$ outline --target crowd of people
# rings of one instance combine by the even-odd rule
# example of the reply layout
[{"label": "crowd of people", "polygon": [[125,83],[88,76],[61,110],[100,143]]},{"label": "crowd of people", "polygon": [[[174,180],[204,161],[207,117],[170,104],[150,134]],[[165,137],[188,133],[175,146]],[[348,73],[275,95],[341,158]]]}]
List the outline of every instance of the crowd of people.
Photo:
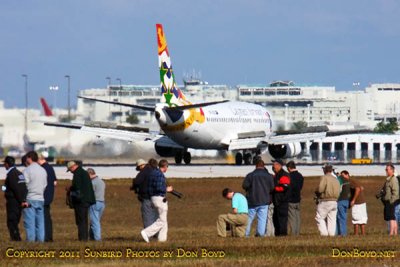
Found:
[{"label": "crowd of people", "polygon": [[[280,159],[273,160],[272,173],[268,171],[263,160],[259,157],[255,163],[255,169],[244,177],[242,185],[245,195],[228,188],[223,189],[222,196],[231,201],[232,210],[228,213],[220,215],[217,220],[217,235],[225,238],[228,232],[235,237],[251,236],[253,220],[257,217],[256,237],[272,236],[299,235],[301,223],[301,192],[304,182],[304,177],[297,169],[294,161],[290,161],[286,164]],[[7,172],[5,183],[2,188],[5,193],[8,230],[12,241],[21,241],[19,223],[22,215],[27,241],[49,242],[53,241],[53,231],[50,206],[53,201],[57,178],[52,166],[47,163],[43,155],[30,151],[22,159],[22,164],[26,167],[22,173],[17,169],[14,157],[7,156],[3,162]],[[315,200],[317,205],[315,218],[318,230],[322,236],[347,235],[347,214],[350,207],[354,234],[365,234],[368,217],[363,185],[345,170],[337,174],[331,164],[325,164],[322,168],[323,174],[315,191]],[[152,158],[147,161],[140,159],[136,162],[137,175],[130,189],[136,193],[141,205],[141,212],[143,227],[140,234],[145,242],[149,242],[153,238],[163,243],[167,240],[168,228],[168,202],[166,196],[167,192],[180,196],[167,181],[165,175],[168,169],[168,161],[164,159],[158,161]],[[73,174],[72,183],[66,188],[68,205],[73,208],[78,232],[78,241],[94,240],[101,240],[101,220],[105,207],[105,184],[92,168],[85,169],[75,161],[68,161],[66,170]],[[387,178],[377,197],[382,200],[384,207],[384,219],[388,222],[389,235],[397,235],[397,223],[400,219],[399,190],[399,182],[393,164],[389,163],[386,167]]]},{"label": "crowd of people", "polygon": [[[246,196],[227,188],[222,191],[223,197],[232,201],[232,209],[230,213],[219,215],[217,222],[218,237],[227,237],[227,229],[231,230],[231,235],[237,237],[250,236],[253,220],[257,215],[257,225],[255,233],[255,237],[272,236],[286,236],[289,232],[293,235],[299,235],[301,222],[300,210],[301,192],[305,177],[297,170],[294,160],[286,163],[287,172],[283,169],[285,165],[282,159],[272,160],[273,175],[268,171],[263,160],[258,158],[255,165],[255,170],[248,174],[243,181],[242,187],[246,192]],[[315,219],[321,236],[347,235],[347,212],[351,207],[352,223],[354,227],[354,234],[365,234],[368,218],[363,186],[356,179],[350,178],[349,172],[344,170],[339,174],[334,172],[333,165],[326,164],[322,167],[324,175],[320,179],[318,186],[315,190],[315,198],[317,206]],[[393,164],[387,164],[386,169],[388,176],[379,196],[384,203],[385,220],[390,222],[390,234],[396,234],[397,229],[396,210],[400,216],[400,207],[397,203],[399,199],[397,179],[394,173],[394,168]]]},{"label": "crowd of people", "polygon": [[[53,231],[50,205],[53,201],[57,178],[54,170],[52,166],[48,164],[44,156],[33,151],[31,151],[22,157],[21,161],[25,168],[23,172],[19,171],[16,166],[15,158],[8,156],[4,159],[4,166],[7,172],[5,183],[2,188],[5,194],[6,202],[7,224],[11,241],[21,241],[21,235],[19,229],[19,223],[23,213],[23,223],[27,241],[36,242],[53,242]],[[91,240],[101,240],[101,227],[100,222],[104,207],[104,200],[105,184],[96,174],[92,168],[85,170],[74,161],[67,162],[67,170],[73,173],[72,184],[66,188],[68,197],[70,201],[70,207],[74,209],[76,224],[78,228],[78,239],[84,241],[88,240],[89,236]],[[90,233],[88,225],[88,213],[90,216]]]},{"label": "crowd of people", "polygon": [[[293,235],[298,235],[300,232],[300,196],[303,185],[304,179],[300,172],[297,171],[295,163],[291,161],[286,164],[288,172],[283,169],[285,165],[282,159],[273,160],[272,167],[274,174],[271,174],[265,167],[264,161],[260,157],[255,164],[255,170],[248,174],[245,178],[242,184],[242,188],[246,191],[246,197],[239,193],[227,188],[223,189],[223,198],[232,199],[232,213],[220,215],[217,221],[218,236],[226,237],[226,229],[230,229],[233,236],[241,237],[244,236],[250,236],[252,223],[256,215],[257,217],[257,226],[255,236],[261,237],[266,236],[284,236],[288,234],[288,224],[290,230]],[[245,231],[232,231],[232,229],[245,229]]]}]

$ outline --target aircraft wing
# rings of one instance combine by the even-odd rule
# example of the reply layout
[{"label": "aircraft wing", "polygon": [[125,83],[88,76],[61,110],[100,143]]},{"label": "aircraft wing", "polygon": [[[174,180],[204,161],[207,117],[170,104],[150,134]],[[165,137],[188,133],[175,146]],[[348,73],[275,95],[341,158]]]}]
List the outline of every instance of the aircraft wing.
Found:
[{"label": "aircraft wing", "polygon": [[257,148],[257,147],[260,143],[261,142],[265,141],[265,138],[258,137],[256,138],[235,139],[231,139],[229,145],[228,150],[236,150],[253,149]]},{"label": "aircraft wing", "polygon": [[49,126],[65,128],[80,130],[86,132],[94,134],[100,137],[107,137],[132,142],[136,141],[149,140],[157,139],[157,135],[151,134],[147,128],[131,127],[125,127],[115,126],[110,124],[92,123],[94,122],[82,124],[74,123],[50,122],[43,122],[45,126]]},{"label": "aircraft wing", "polygon": [[269,145],[270,144],[277,144],[275,145],[282,144],[286,144],[290,143],[301,142],[312,141],[318,139],[322,139],[326,136],[326,132],[312,132],[310,133],[289,134],[282,135],[278,135],[270,136],[268,140]]},{"label": "aircraft wing", "polygon": [[286,144],[298,142],[303,142],[310,141],[323,138],[326,136],[326,132],[318,132],[300,133],[294,134],[296,133],[274,135],[270,136],[266,136],[264,132],[250,132],[239,134],[237,139],[224,140],[226,141],[222,142],[227,145],[229,150],[235,150],[254,149],[258,147],[262,142],[275,145],[282,144]]},{"label": "aircraft wing", "polygon": [[135,132],[125,130],[115,129],[103,128],[91,127],[83,126],[80,130],[90,133],[94,134],[97,136],[102,137],[115,138],[113,139],[124,140],[130,142],[149,140],[151,140],[156,136],[151,136],[151,133]]},{"label": "aircraft wing", "polygon": [[94,134],[100,137],[107,137],[115,139],[122,140],[130,142],[143,141],[157,142],[157,146],[179,148],[183,148],[182,146],[177,144],[167,136],[155,133],[150,132],[148,128],[134,127],[130,127],[116,126],[113,124],[101,122],[91,122],[83,124],[73,123],[51,122],[43,122],[45,126],[49,126],[66,128],[79,130],[90,133]]}]

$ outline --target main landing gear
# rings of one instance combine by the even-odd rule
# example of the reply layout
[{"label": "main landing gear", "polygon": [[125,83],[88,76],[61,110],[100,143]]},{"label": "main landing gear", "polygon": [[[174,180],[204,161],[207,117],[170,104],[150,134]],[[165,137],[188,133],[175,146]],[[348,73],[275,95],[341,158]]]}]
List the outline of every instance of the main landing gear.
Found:
[{"label": "main landing gear", "polygon": [[177,164],[181,164],[183,160],[186,165],[187,163],[187,165],[191,163],[191,153],[187,151],[180,151],[175,154],[175,163]]},{"label": "main landing gear", "polygon": [[246,165],[250,165],[255,164],[255,162],[258,158],[260,154],[258,153],[252,153],[247,151],[243,151],[243,153],[240,152],[236,153],[235,160],[235,164],[238,165],[242,165],[242,164]]}]

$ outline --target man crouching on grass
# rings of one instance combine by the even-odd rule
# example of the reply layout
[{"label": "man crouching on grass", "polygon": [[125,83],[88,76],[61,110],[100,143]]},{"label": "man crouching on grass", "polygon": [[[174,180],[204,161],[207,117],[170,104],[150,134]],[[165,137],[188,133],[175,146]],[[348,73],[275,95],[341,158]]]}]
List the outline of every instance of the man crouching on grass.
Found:
[{"label": "man crouching on grass", "polygon": [[226,231],[228,227],[231,231],[233,237],[244,237],[248,219],[248,204],[246,198],[240,193],[234,193],[230,188],[225,188],[222,192],[223,197],[229,200],[232,199],[232,213],[225,214],[219,215],[217,222],[217,226],[218,236],[222,237],[226,237]]}]

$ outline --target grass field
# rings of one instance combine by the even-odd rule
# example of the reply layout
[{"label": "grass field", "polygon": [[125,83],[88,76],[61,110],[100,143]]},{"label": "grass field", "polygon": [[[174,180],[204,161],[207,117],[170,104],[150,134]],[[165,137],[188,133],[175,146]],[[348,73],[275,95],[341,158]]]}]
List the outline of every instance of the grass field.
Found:
[{"label": "grass field", "polygon": [[[169,179],[170,184],[185,194],[184,200],[169,196],[169,226],[168,241],[164,243],[152,242],[148,244],[143,242],[140,236],[141,223],[139,202],[133,192],[129,190],[131,179],[106,180],[106,207],[102,223],[103,242],[77,242],[77,231],[74,221],[73,211],[65,205],[64,188],[69,181],[60,181],[56,193],[55,201],[52,206],[52,212],[54,228],[54,242],[44,244],[21,242],[9,242],[5,216],[5,200],[0,201],[0,232],[1,243],[0,266],[161,266],[279,266],[400,266],[400,237],[389,237],[386,233],[386,225],[383,219],[383,208],[381,202],[375,199],[375,194],[383,183],[384,177],[359,178],[365,188],[369,219],[367,227],[367,235],[362,237],[350,235],[346,237],[320,237],[314,220],[316,207],[313,201],[313,192],[318,182],[318,177],[306,178],[302,194],[302,222],[301,235],[297,237],[235,238],[218,238],[216,234],[216,221],[217,215],[230,211],[230,202],[222,198],[221,191],[224,187],[230,187],[237,191],[241,191],[242,178],[205,179]],[[348,217],[349,232],[352,233],[351,221]],[[338,253],[347,257],[337,257]],[[352,257],[346,251],[353,253]],[[20,227],[24,233],[22,223]]]}]

